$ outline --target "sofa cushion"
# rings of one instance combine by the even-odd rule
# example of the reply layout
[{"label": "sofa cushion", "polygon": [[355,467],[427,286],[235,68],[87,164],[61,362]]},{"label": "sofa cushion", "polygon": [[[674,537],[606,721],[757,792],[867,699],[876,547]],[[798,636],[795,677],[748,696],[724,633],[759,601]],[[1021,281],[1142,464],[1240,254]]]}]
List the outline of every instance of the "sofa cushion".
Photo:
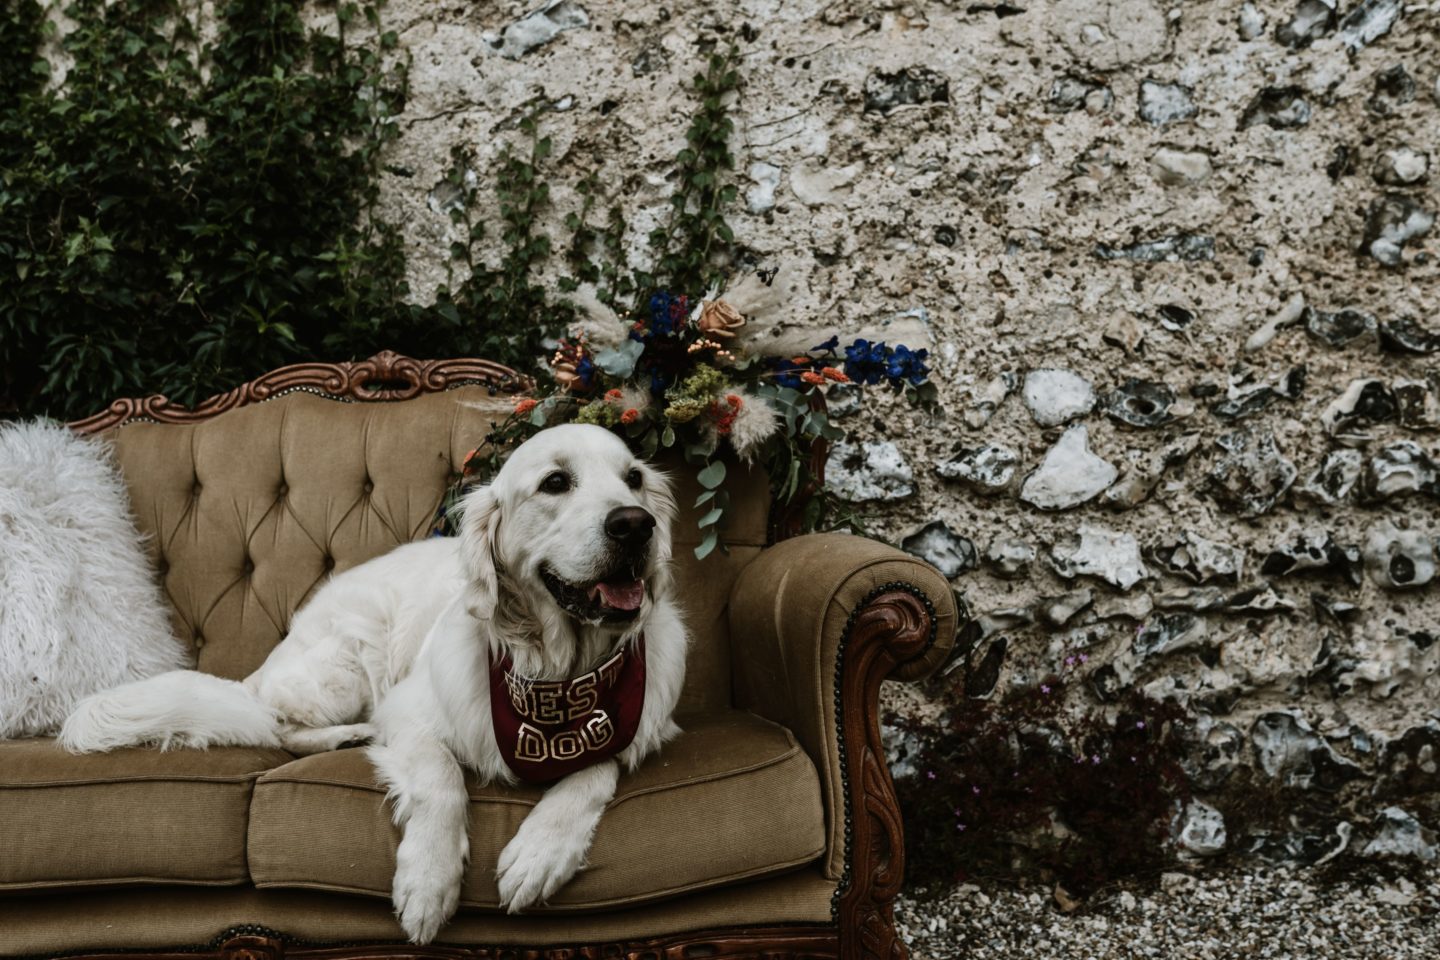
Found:
[{"label": "sofa cushion", "polygon": [[0,741],[0,890],[34,890],[63,887],[145,884],[235,885],[248,881],[245,848],[247,815],[256,776],[293,759],[288,753],[275,749],[213,748],[208,751],[133,749],[83,756],[68,754],[48,739]]},{"label": "sofa cushion", "polygon": [[[621,777],[616,796],[602,817],[590,853],[588,867],[551,899],[550,910],[581,910],[637,904],[791,870],[816,859],[825,849],[824,816],[815,768],[788,730],[744,712],[726,711],[680,718],[684,733],[636,771]],[[294,887],[389,896],[399,834],[363,750],[345,750],[303,758],[264,774],[256,784],[249,834],[249,870],[258,888]],[[487,787],[470,780],[470,862],[461,895],[464,906],[498,908],[494,864],[544,789]]]}]

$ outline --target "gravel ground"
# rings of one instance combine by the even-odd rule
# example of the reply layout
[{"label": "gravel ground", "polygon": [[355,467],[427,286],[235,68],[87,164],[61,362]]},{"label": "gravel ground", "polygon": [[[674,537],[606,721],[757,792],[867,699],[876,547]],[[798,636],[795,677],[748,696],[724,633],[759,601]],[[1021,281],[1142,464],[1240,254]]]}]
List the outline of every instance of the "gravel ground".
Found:
[{"label": "gravel ground", "polygon": [[897,923],[916,960],[986,960],[990,958],[1037,960],[1106,960],[1132,958],[1229,960],[1233,958],[1395,960],[1440,958],[1440,863],[1385,876],[1370,870],[1340,879],[1321,878],[1315,871],[1241,864],[1202,874],[1166,873],[1158,883],[1113,887],[1066,914],[1049,892],[994,886],[961,885],[939,899],[901,897],[896,906]]}]

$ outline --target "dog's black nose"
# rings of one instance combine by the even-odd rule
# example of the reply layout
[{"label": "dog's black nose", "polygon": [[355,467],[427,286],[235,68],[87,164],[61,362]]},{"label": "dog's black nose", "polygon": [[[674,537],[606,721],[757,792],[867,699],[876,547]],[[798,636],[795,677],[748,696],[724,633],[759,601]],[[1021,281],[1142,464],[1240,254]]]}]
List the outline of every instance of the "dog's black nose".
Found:
[{"label": "dog's black nose", "polygon": [[655,525],[655,518],[644,509],[637,507],[621,507],[613,510],[607,515],[604,526],[606,534],[611,538],[627,546],[634,547],[643,545],[651,538]]}]

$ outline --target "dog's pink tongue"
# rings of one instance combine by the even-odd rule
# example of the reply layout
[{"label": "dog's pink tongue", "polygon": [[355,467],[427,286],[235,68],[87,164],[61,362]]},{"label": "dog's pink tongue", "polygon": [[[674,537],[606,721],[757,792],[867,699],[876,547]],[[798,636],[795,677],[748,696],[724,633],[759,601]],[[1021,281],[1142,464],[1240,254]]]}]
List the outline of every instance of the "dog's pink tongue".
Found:
[{"label": "dog's pink tongue", "polygon": [[597,587],[606,605],[614,609],[633,610],[637,609],[641,606],[644,596],[644,581],[636,580],[628,583],[611,583],[599,582]]}]

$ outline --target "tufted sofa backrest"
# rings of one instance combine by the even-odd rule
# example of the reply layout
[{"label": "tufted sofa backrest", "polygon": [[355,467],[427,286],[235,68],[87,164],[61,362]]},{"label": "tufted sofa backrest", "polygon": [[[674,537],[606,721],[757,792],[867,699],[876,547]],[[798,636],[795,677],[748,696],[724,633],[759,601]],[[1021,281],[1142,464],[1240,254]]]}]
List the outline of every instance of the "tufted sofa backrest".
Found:
[{"label": "tufted sofa backrest", "polygon": [[[394,402],[346,402],[298,391],[233,409],[201,422],[182,424],[135,421],[107,430],[128,485],[134,510],[171,602],[176,634],[193,647],[198,669],[237,680],[256,669],[286,633],[295,611],[326,578],[427,533],[436,507],[467,454],[511,408],[511,398],[493,396],[482,386],[465,386]],[[769,492],[762,472],[735,468],[728,483],[735,506],[725,534],[730,548],[697,563],[692,552],[698,537],[694,504],[699,489],[688,471],[676,469],[682,517],[677,525],[677,577],[694,638],[682,708],[706,708],[730,702],[729,648],[724,604],[739,568],[765,544]]]}]

